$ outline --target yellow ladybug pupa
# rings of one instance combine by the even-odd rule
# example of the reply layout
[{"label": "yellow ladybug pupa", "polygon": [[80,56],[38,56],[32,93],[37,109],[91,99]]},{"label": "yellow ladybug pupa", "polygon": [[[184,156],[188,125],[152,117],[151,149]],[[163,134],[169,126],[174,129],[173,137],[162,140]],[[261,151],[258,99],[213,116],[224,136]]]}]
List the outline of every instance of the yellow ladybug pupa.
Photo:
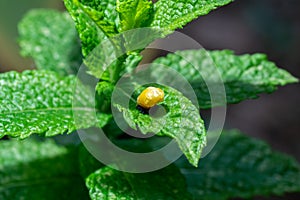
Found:
[{"label": "yellow ladybug pupa", "polygon": [[164,92],[160,88],[152,87],[147,87],[146,89],[142,91],[142,93],[138,96],[137,101],[138,106],[139,106],[145,109],[149,109],[154,106],[160,102],[162,102],[164,99]]}]

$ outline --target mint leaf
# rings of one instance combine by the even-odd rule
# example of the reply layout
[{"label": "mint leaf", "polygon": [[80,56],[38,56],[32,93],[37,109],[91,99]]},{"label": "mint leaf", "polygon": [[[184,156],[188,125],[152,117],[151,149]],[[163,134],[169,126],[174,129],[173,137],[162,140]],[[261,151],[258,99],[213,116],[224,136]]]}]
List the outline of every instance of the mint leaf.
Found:
[{"label": "mint leaf", "polygon": [[104,12],[104,17],[103,15],[104,20],[110,21],[114,21],[118,18],[118,14],[116,11],[116,0],[80,0],[81,3],[86,6],[98,11]]},{"label": "mint leaf", "polygon": [[94,157],[86,148],[82,143],[78,148],[78,153],[79,161],[77,165],[79,165],[80,173],[81,177],[86,178],[92,173],[100,168],[104,166],[101,162]]},{"label": "mint leaf", "polygon": [[143,56],[138,53],[135,53],[131,52],[128,56],[123,64],[123,66],[124,70],[122,72],[121,70],[120,77],[121,77],[125,74],[131,74],[142,60]]},{"label": "mint leaf", "polygon": [[[133,26],[147,26],[150,22],[151,17],[148,14],[152,12],[152,3],[149,1],[140,1],[129,5],[135,5],[136,10],[126,4],[129,2],[118,1],[118,5],[116,5],[116,1],[108,0],[104,1],[70,0],[64,0],[66,7],[74,20],[82,43],[82,50],[85,58],[84,63],[89,70],[89,73],[97,78],[111,82],[116,82],[119,78],[126,70],[128,63],[130,66],[128,67],[131,71],[133,62],[137,65],[141,58],[135,51],[139,52],[152,40],[153,36],[145,42],[139,38],[154,32],[155,31],[142,31],[132,32],[122,35],[118,35],[120,29],[126,28],[124,30],[131,27],[123,27],[132,25],[130,20],[134,20]],[[137,45],[135,41],[142,41],[141,44]],[[134,12],[134,16],[130,17],[130,15]],[[140,49],[133,48],[135,47],[139,47]],[[127,9],[132,9],[136,11],[129,10]]]},{"label": "mint leaf", "polygon": [[185,180],[184,179],[177,168],[171,165],[170,167],[154,172],[142,174],[136,174],[124,173],[120,171],[115,170],[108,167],[103,168],[93,173],[87,178],[86,183],[89,189],[91,200],[106,199],[114,200],[121,199],[131,200],[138,199],[145,199],[149,200],[153,199],[176,199],[185,200],[190,199],[190,197],[186,190]]},{"label": "mint leaf", "polygon": [[154,4],[155,13],[154,15],[154,19],[151,25],[152,27],[156,27],[160,28],[165,29],[167,35],[169,34],[177,28],[181,28],[189,22],[195,19],[200,16],[208,14],[212,10],[216,9],[218,7],[223,6],[233,1],[234,0],[158,0],[158,2]]},{"label": "mint leaf", "polygon": [[[110,66],[109,70],[103,71],[104,69],[98,68],[94,68],[94,74],[98,74],[99,78],[102,73],[102,79],[106,76],[108,80],[113,82],[113,80],[119,80],[119,77],[121,77],[126,74],[130,74],[135,69],[138,64],[142,59],[142,56],[137,54],[131,54],[123,60],[114,64],[114,65]],[[114,84],[110,82],[105,81],[101,81],[97,83],[96,89],[98,96],[97,100],[98,104],[97,108],[98,107],[102,109],[99,110],[103,111],[102,110],[106,111],[110,109],[111,105],[111,99],[112,93],[114,89]],[[117,77],[113,77],[113,74],[117,75],[115,76]],[[113,73],[109,73],[113,71],[115,72]],[[92,65],[90,66],[94,66],[96,65]]]},{"label": "mint leaf", "polygon": [[27,13],[18,25],[19,35],[20,33],[19,43],[21,47],[21,55],[33,58],[38,69],[43,69],[55,71],[62,75],[74,73],[81,63],[80,45],[78,41],[78,35],[74,23],[71,18],[67,13],[62,13],[54,10],[40,9],[34,10]]},{"label": "mint leaf", "polygon": [[175,139],[183,153],[184,153],[192,165],[197,166],[198,162],[200,158],[202,149],[206,143],[206,136],[204,123],[199,114],[197,107],[193,105],[191,101],[185,97],[178,91],[168,87],[161,87],[165,94],[165,100],[159,104],[166,109],[166,114],[162,117],[156,117],[141,113],[136,107],[137,105],[135,101],[134,101],[141,92],[140,89],[132,98],[128,109],[126,105],[113,103],[123,115],[126,121],[130,127],[136,130],[139,129],[144,134],[151,133],[155,133],[160,136],[167,136]]},{"label": "mint leaf", "polygon": [[184,161],[177,163],[187,180],[189,191],[193,194],[194,199],[223,200],[237,197],[249,199],[256,196],[281,195],[285,193],[296,192],[300,192],[300,166],[294,159],[284,154],[272,151],[268,145],[262,141],[250,138],[237,131],[224,131],[215,147],[209,155],[201,160],[198,170],[194,168]]},{"label": "mint leaf", "polygon": [[75,199],[88,199],[88,192],[80,175],[77,163],[77,150],[73,148],[68,148],[61,146],[57,146],[53,141],[47,140],[44,142],[39,142],[29,139],[28,140],[18,141],[14,140],[4,141],[0,141],[0,199],[13,199],[36,200],[44,199],[47,200],[60,199],[64,200]]},{"label": "mint leaf", "polygon": [[[188,196],[184,182],[177,169],[172,166],[156,172],[141,174],[131,174],[118,171],[106,167],[99,170],[89,176],[86,181],[92,199],[110,198],[116,199],[193,199],[222,200],[236,198],[252,198],[256,196],[281,195],[284,193],[300,191],[300,166],[294,159],[284,154],[272,151],[270,147],[262,141],[251,138],[236,131],[224,131],[215,147],[209,155],[202,159],[198,168],[193,168],[184,158],[176,162],[187,182],[187,189],[193,196]],[[164,196],[167,192],[169,196]]]},{"label": "mint leaf", "polygon": [[120,31],[121,32],[132,29],[137,28],[144,27],[148,27],[153,19],[153,13],[154,13],[152,1],[146,0],[117,0],[117,12],[119,13],[120,23],[119,27]]},{"label": "mint leaf", "polygon": [[116,2],[112,0],[100,1],[99,0],[95,1],[81,0],[83,1],[75,0],[64,0],[66,8],[72,17],[75,22],[82,44],[82,52],[85,57],[102,41],[106,38],[114,35],[117,33],[117,29],[115,23],[117,19],[117,15],[115,10],[116,6]]},{"label": "mint leaf", "polygon": [[97,97],[96,96],[97,102],[97,108],[98,108],[102,111],[107,112],[105,111],[110,111],[111,107],[111,96],[114,89],[114,85],[110,83],[105,81],[100,81],[102,82],[98,82],[96,87]]},{"label": "mint leaf", "polygon": [[123,62],[124,58],[119,58],[118,52],[122,49],[122,43],[120,39],[112,37],[118,33],[116,23],[117,19],[116,6],[116,2],[111,0],[107,1],[91,1],[65,0],[65,5],[75,22],[82,44],[82,52],[85,58],[84,63],[89,70],[90,74],[100,79],[113,82],[117,71],[115,70]]},{"label": "mint leaf", "polygon": [[[69,133],[77,129],[86,128],[93,126],[104,126],[111,116],[103,114],[98,113],[96,121],[94,110],[93,103],[90,98],[90,94],[88,89],[82,85],[77,85],[78,88],[75,94],[74,89],[76,85],[76,79],[74,76],[62,77],[52,72],[42,71],[24,71],[23,73],[11,72],[0,74],[0,137],[7,135],[20,138],[25,138],[34,133],[47,136],[52,136],[66,132]],[[76,111],[78,116],[76,122],[74,120],[74,111]],[[76,106],[73,101],[75,96],[77,100]]]},{"label": "mint leaf", "polygon": [[[188,50],[184,51],[179,51],[174,54],[169,54],[165,57],[159,58],[155,60],[153,65],[159,64],[167,67],[171,67],[184,76],[191,84],[198,98],[199,104],[201,108],[211,108],[211,101],[209,91],[206,85],[208,83],[213,86],[224,84],[227,97],[227,103],[237,103],[243,100],[257,98],[259,93],[270,93],[276,90],[278,86],[282,86],[291,83],[299,82],[298,80],[284,70],[277,68],[273,62],[268,61],[266,56],[263,54],[246,55],[236,56],[233,52],[228,50],[218,51],[192,50]],[[221,100],[217,100],[216,105],[222,105],[226,103]],[[200,74],[206,75],[206,84]],[[220,79],[215,71],[218,70],[220,74]],[[152,76],[157,76],[158,73],[154,71]],[[221,77],[223,82],[219,82]]]}]

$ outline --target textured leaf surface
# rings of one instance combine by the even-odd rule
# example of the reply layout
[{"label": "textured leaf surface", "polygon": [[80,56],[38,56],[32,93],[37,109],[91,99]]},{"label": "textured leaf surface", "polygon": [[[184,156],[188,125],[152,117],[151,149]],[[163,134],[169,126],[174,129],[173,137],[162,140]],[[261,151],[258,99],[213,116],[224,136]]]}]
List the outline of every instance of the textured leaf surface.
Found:
[{"label": "textured leaf surface", "polygon": [[62,146],[58,146],[51,141],[47,141],[43,143],[28,139],[23,141],[0,141],[0,199],[5,200],[17,199],[30,200],[38,200],[42,199],[47,200],[60,199],[64,200],[75,199],[88,199],[88,193],[83,180],[80,176],[77,161],[77,151],[74,149],[68,149]]},{"label": "textured leaf surface", "polygon": [[72,17],[75,22],[82,44],[82,52],[85,57],[103,40],[108,36],[112,36],[117,33],[117,29],[115,23],[117,19],[116,6],[116,0],[108,0],[102,1],[98,0],[94,1],[84,0],[81,1],[77,0],[64,0],[66,8]]},{"label": "textured leaf surface", "polygon": [[[95,120],[91,99],[89,94],[89,90],[82,85],[77,85],[78,90],[74,91],[76,84],[76,78],[73,76],[61,77],[52,72],[42,71],[26,71],[22,73],[10,72],[0,75],[0,137],[7,135],[15,137],[25,138],[34,133],[50,136],[61,134],[65,132],[69,133],[77,129],[83,128],[87,128],[91,126],[104,126],[109,116],[102,114],[98,114],[98,120]],[[76,124],[73,115],[75,110],[77,114]],[[73,105],[74,95],[76,98],[76,104]]]},{"label": "textured leaf surface", "polygon": [[[114,89],[114,84],[111,83],[106,81],[101,81],[97,84],[96,89],[98,96],[98,102],[100,110],[102,110],[107,111],[111,109],[111,99],[112,93]],[[129,55],[125,60],[123,64],[111,66],[111,68],[115,67],[119,69],[113,73],[117,73],[117,78],[114,78],[117,80],[125,74],[130,74],[142,59],[142,56],[138,55]],[[101,71],[101,68],[97,68],[99,69],[95,69],[96,74],[101,74],[101,73],[105,74],[110,75],[109,71],[104,71],[106,72]],[[108,78],[108,80],[113,80],[109,78]],[[121,70],[124,69],[123,71]]]},{"label": "textured leaf surface", "polygon": [[[141,58],[137,53],[146,47],[154,38],[153,33],[161,35],[156,31],[149,30],[132,32],[122,35],[118,34],[119,32],[125,31],[133,28],[144,27],[149,25],[153,17],[153,6],[152,2],[147,0],[119,1],[112,0],[100,1],[92,1],[84,0],[80,1],[76,0],[64,0],[65,4],[75,23],[82,43],[82,50],[85,58],[84,63],[90,71],[88,72],[97,78],[111,82],[116,82],[121,75],[126,72],[125,68],[129,64],[128,68],[131,69],[137,65]],[[134,61],[136,65],[131,65]]]},{"label": "textured leaf surface", "polygon": [[[170,54],[166,57],[159,58],[153,62],[167,67],[171,67],[184,76],[192,85],[198,98],[199,104],[201,108],[211,108],[211,103],[210,94],[207,87],[207,83],[213,87],[215,85],[218,89],[218,85],[224,84],[227,97],[227,103],[236,103],[246,99],[252,99],[257,98],[259,93],[270,93],[276,90],[277,86],[281,86],[299,81],[284,70],[277,68],[273,62],[268,61],[266,56],[262,54],[246,55],[237,56],[233,54],[233,52],[228,50],[207,52],[203,50],[188,50],[184,51],[180,51],[174,54]],[[215,102],[218,106],[218,104],[222,105],[224,103],[221,99],[220,102]],[[158,75],[154,70],[153,75]],[[201,75],[205,76],[205,82]],[[220,74],[218,77],[217,69]]]},{"label": "textured leaf surface", "polygon": [[159,112],[165,112],[157,110],[158,118],[154,112],[153,115],[143,114],[137,109],[135,100],[142,90],[138,90],[132,99],[128,108],[124,105],[121,104],[115,105],[123,114],[126,121],[130,127],[136,130],[139,129],[143,134],[152,133],[162,136],[167,136],[175,139],[179,145],[180,148],[192,164],[196,166],[201,155],[201,152],[206,143],[206,135],[203,121],[200,116],[197,107],[193,105],[191,101],[189,100],[176,90],[166,87],[162,87],[165,94],[165,100],[159,104],[168,112],[163,116],[159,116]]},{"label": "textured leaf surface", "polygon": [[18,26],[20,36],[19,43],[21,47],[21,54],[24,56],[28,56],[33,58],[38,69],[43,69],[55,71],[62,75],[66,75],[72,73],[74,73],[81,63],[80,45],[78,39],[78,35],[73,21],[68,14],[52,10],[40,9],[33,10],[26,14]]},{"label": "textured leaf surface", "polygon": [[142,174],[133,174],[125,173],[106,167],[99,170],[92,174],[87,178],[86,183],[88,187],[90,192],[90,196],[92,200],[105,199],[116,200],[122,199],[127,200],[144,199],[151,200],[164,199],[169,200],[174,199],[183,200],[190,199],[186,189],[185,181],[178,169],[173,166],[171,166],[162,170],[154,172]]},{"label": "textured leaf surface", "polygon": [[[90,74],[100,79],[107,80],[113,82],[116,74],[121,71],[115,70],[123,67],[119,65],[122,65],[126,58],[122,57],[118,53],[122,48],[122,38],[114,37],[118,32],[116,23],[118,15],[116,11],[116,1],[109,0],[107,1],[89,1],[85,0],[81,1],[75,0],[65,0],[65,4],[75,23],[82,43],[82,52],[85,58],[84,63],[89,70]],[[110,67],[110,69],[106,68]]]},{"label": "textured leaf surface", "polygon": [[200,16],[208,14],[212,10],[216,9],[218,7],[223,6],[233,1],[234,0],[160,0],[154,4],[155,11],[154,20],[151,25],[152,26],[161,28],[165,29],[167,33],[170,33],[176,29],[181,28],[189,22],[195,19]]},{"label": "textured leaf surface", "polygon": [[150,24],[153,18],[153,13],[154,13],[152,1],[146,0],[117,0],[117,12],[119,13],[120,21],[120,32],[136,28],[144,27],[148,27]]},{"label": "textured leaf surface", "polygon": [[[286,155],[272,151],[270,147],[262,141],[250,138],[237,131],[224,131],[212,152],[206,157],[201,160],[198,168],[194,168],[184,159],[179,160],[176,164],[186,179],[188,191],[192,194],[192,197],[183,195],[188,195],[181,177],[177,174],[176,170],[171,168],[151,173],[143,174],[132,174],[124,173],[106,167],[99,170],[89,176],[87,180],[87,185],[90,191],[91,199],[195,199],[220,200],[231,199],[236,197],[245,198],[249,198],[257,196],[276,195],[281,195],[285,193],[300,191],[300,166],[294,159]],[[168,192],[172,191],[167,197],[164,192]]]},{"label": "textured leaf surface", "polygon": [[282,195],[283,193],[296,192],[300,192],[300,165],[292,158],[283,154],[272,151],[268,145],[262,141],[250,138],[237,131],[224,131],[221,136],[218,143],[209,155],[200,161],[198,170],[191,166],[186,162],[181,161],[177,164],[181,167],[181,171],[187,180],[189,191],[193,194],[195,199],[217,200],[228,199],[236,197],[245,198],[250,198],[255,196],[270,195]]}]

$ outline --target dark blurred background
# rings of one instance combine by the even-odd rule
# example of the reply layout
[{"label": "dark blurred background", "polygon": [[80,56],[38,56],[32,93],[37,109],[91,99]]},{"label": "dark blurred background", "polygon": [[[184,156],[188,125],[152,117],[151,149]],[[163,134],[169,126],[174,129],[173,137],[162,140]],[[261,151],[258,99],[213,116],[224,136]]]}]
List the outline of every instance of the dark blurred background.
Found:
[{"label": "dark blurred background", "polygon": [[[186,34],[195,39],[207,49],[232,49],[238,54],[259,52],[268,54],[270,60],[276,62],[278,66],[287,70],[297,77],[300,78],[300,54],[298,50],[300,46],[300,0],[236,0],[235,2],[211,13],[192,22],[181,31]],[[285,152],[293,156],[300,162],[300,136],[299,132],[300,128],[300,123],[299,119],[300,113],[300,83],[283,87],[274,93],[267,95],[261,95],[260,99],[245,101],[236,105],[229,106],[227,115],[226,128],[237,128],[249,135],[266,140],[274,149]],[[28,10],[34,8],[52,8],[63,10],[64,6],[61,0],[28,0],[24,1],[14,0],[0,0],[0,72],[12,70],[20,71],[34,68],[33,62],[29,59],[21,58],[18,53],[17,36],[17,23]],[[276,199],[300,199],[300,196],[296,194],[291,194]]]},{"label": "dark blurred background", "polygon": [[[267,54],[270,60],[276,62],[279,67],[287,70],[295,76],[300,78],[300,55],[299,51],[300,43],[300,0],[238,0],[233,3],[206,16],[202,17],[188,25],[183,32],[200,42],[206,49],[232,49],[238,54],[259,52]],[[229,106],[226,126],[230,128],[237,128],[250,135],[267,140],[274,148],[288,153],[300,160],[300,123],[299,119],[300,113],[300,83],[283,87],[274,93],[267,95],[261,95],[260,99],[246,101],[236,105]]]},{"label": "dark blurred background", "polygon": [[[236,0],[235,2],[223,8],[217,10],[206,16],[202,17],[191,23],[182,31],[199,42],[207,49],[232,49],[238,54],[259,52],[267,54],[270,60],[274,61],[280,67],[287,70],[296,77],[300,78],[300,0]],[[300,162],[300,122],[299,118],[300,114],[300,83],[279,88],[279,90],[272,94],[263,94],[259,99],[246,101],[235,105],[230,105],[228,109],[226,123],[226,128],[237,128],[249,135],[266,140],[274,149],[285,152],[293,156]],[[261,198],[255,199],[289,199],[300,200],[300,194],[288,194],[283,197]]]}]

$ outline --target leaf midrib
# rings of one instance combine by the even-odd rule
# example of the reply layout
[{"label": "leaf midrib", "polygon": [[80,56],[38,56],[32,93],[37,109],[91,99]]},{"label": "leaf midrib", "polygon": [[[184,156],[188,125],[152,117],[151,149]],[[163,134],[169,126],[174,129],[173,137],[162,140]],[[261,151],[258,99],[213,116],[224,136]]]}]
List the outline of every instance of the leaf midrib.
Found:
[{"label": "leaf midrib", "polygon": [[96,108],[80,107],[58,107],[56,108],[47,108],[37,109],[33,109],[18,111],[8,112],[0,113],[0,115],[18,114],[27,113],[33,112],[34,113],[39,112],[56,111],[87,111],[91,112],[96,111],[98,110]]},{"label": "leaf midrib", "polygon": [[[114,36],[109,34],[100,26],[99,25],[97,22],[98,21],[95,21],[93,17],[90,16],[90,15],[86,10],[82,4],[78,2],[77,6],[81,9],[86,16],[93,22],[93,24],[97,27],[103,32],[106,37]],[[105,19],[103,19],[103,21],[108,21]]]},{"label": "leaf midrib", "polygon": [[69,182],[73,182],[76,180],[80,180],[80,179],[79,175],[73,174],[75,175],[65,176],[60,176],[48,178],[32,179],[19,180],[6,182],[7,183],[1,183],[0,186],[0,192],[2,192],[9,189],[12,189],[20,187],[28,187],[36,185],[42,185],[40,184],[46,185],[50,183],[56,183],[54,182],[61,183],[62,181],[66,183]]}]

